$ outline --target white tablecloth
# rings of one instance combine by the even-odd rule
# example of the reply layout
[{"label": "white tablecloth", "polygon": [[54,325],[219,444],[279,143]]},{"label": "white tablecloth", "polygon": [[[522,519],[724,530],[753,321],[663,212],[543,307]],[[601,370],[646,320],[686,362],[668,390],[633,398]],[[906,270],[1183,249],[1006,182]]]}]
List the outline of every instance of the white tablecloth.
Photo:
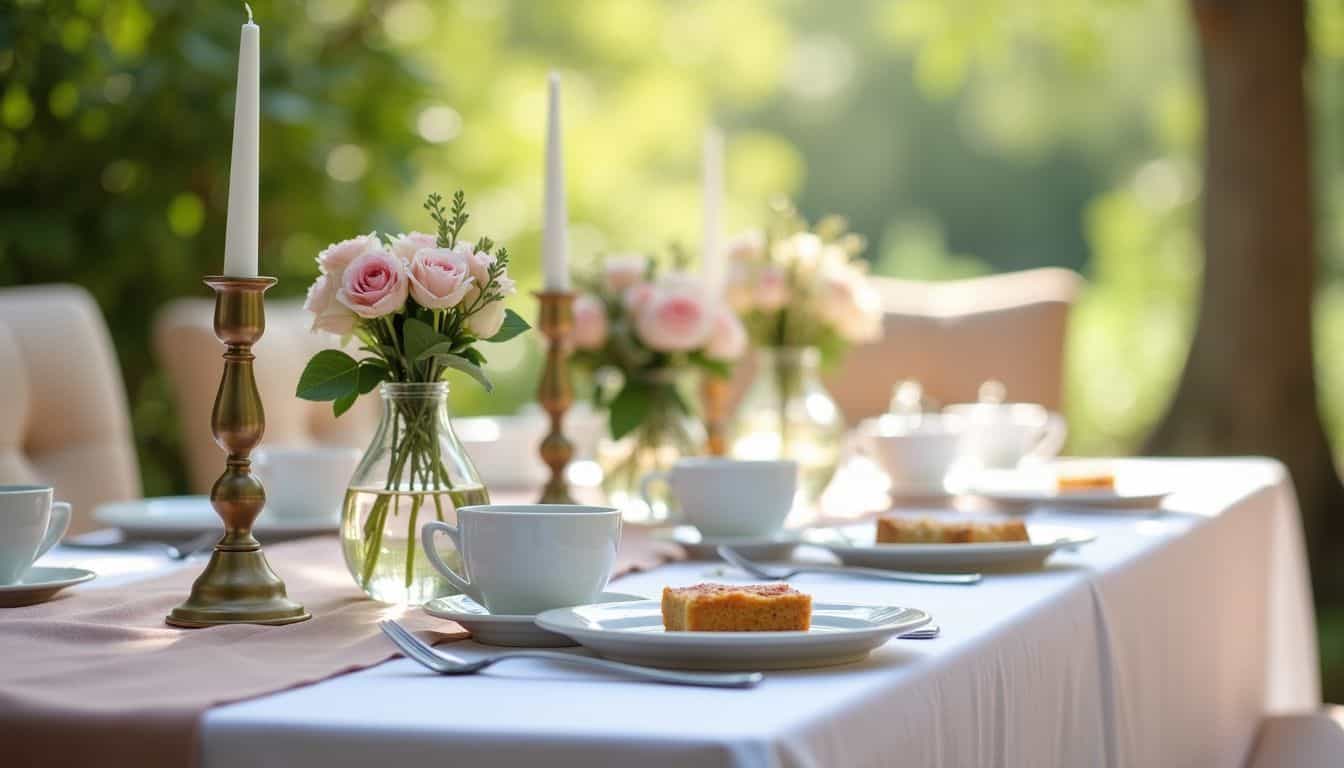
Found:
[{"label": "white tablecloth", "polygon": [[[473,678],[437,678],[402,659],[316,685],[210,710],[204,721],[203,766],[368,766],[442,764],[475,766],[841,766],[1241,766],[1261,717],[1268,712],[1319,705],[1315,628],[1296,502],[1279,464],[1257,459],[1137,462],[1123,469],[1170,480],[1179,492],[1166,503],[1172,514],[1052,511],[1051,521],[1093,528],[1100,539],[1075,553],[1061,553],[1041,572],[993,575],[975,587],[936,587],[808,576],[794,582],[820,599],[906,604],[931,610],[943,631],[936,641],[893,640],[860,665],[774,673],[754,691],[718,691],[637,684],[542,663],[514,662]],[[618,580],[620,591],[657,595],[663,585],[703,581],[708,564],[686,562]],[[461,656],[490,652],[468,640],[452,648]]]}]

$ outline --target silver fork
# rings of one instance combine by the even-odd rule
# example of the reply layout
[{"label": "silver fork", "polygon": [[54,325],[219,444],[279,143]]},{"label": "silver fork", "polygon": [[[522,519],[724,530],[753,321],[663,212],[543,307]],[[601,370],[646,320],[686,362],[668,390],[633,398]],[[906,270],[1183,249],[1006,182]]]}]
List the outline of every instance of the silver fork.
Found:
[{"label": "silver fork", "polygon": [[155,550],[160,551],[171,560],[184,560],[196,554],[211,551],[223,534],[219,531],[213,531],[196,536],[188,541],[176,543],[150,540],[123,540],[106,543],[87,543],[76,540],[62,541],[62,546],[74,549],[114,551]]},{"label": "silver fork", "polygon": [[983,579],[981,573],[938,574],[896,571],[863,567],[820,564],[798,564],[793,567],[770,567],[749,560],[729,546],[720,545],[716,551],[724,560],[756,577],[771,580],[784,580],[803,573],[818,573],[859,576],[894,581],[921,583],[967,585],[977,583]]},{"label": "silver fork", "polygon": [[761,673],[689,673],[649,668],[591,657],[558,652],[533,650],[500,653],[470,662],[437,650],[424,643],[395,621],[385,620],[378,623],[379,627],[406,657],[441,675],[466,675],[478,672],[496,663],[513,659],[538,659],[554,661],[624,674],[636,679],[665,684],[728,688],[747,688],[755,686],[765,678]]}]

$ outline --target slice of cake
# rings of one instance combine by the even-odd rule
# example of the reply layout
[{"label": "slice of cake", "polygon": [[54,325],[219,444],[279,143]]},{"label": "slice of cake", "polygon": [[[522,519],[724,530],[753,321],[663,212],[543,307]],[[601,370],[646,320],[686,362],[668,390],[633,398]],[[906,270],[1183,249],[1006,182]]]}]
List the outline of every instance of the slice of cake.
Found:
[{"label": "slice of cake", "polygon": [[664,587],[661,606],[664,626],[667,631],[804,631],[810,628],[812,596],[799,592],[788,585],[780,584],[736,586],[716,584],[703,584],[679,588]]},{"label": "slice of cake", "polygon": [[947,521],[930,518],[913,518],[898,516],[885,516],[877,519],[876,543],[972,543],[995,542],[1023,542],[1031,540],[1024,521],[1014,519],[999,521]]},{"label": "slice of cake", "polygon": [[1062,493],[1097,490],[1115,490],[1116,481],[1113,473],[1100,472],[1059,474],[1056,480],[1058,490]]}]

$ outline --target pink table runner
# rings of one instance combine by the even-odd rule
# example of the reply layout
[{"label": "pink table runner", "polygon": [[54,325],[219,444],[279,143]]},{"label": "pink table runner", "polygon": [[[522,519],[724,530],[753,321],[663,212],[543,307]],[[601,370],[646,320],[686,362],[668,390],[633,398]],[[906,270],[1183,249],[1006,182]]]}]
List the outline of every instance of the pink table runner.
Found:
[{"label": "pink table runner", "polygon": [[[285,627],[237,625],[183,631],[163,624],[163,616],[185,597],[200,568],[195,567],[118,588],[75,590],[44,604],[0,611],[0,748],[6,766],[181,766],[195,763],[197,730],[202,715],[208,707],[305,685],[383,662],[396,654],[374,624],[378,619],[396,618],[426,639],[441,640],[467,637],[458,625],[364,599],[350,580],[334,537],[322,537],[266,547],[269,560],[286,581],[290,595],[303,602],[315,618]],[[682,556],[678,547],[651,539],[644,530],[625,528],[616,574],[649,568]]]}]

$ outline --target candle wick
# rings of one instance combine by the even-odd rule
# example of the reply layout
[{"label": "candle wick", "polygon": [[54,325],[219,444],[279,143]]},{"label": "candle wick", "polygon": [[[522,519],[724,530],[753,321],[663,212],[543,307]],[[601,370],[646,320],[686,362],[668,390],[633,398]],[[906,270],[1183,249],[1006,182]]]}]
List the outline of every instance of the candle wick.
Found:
[{"label": "candle wick", "polygon": [[247,2],[243,2],[244,6],[246,10],[248,18],[247,21],[248,25],[253,23],[253,14],[252,10]]}]

